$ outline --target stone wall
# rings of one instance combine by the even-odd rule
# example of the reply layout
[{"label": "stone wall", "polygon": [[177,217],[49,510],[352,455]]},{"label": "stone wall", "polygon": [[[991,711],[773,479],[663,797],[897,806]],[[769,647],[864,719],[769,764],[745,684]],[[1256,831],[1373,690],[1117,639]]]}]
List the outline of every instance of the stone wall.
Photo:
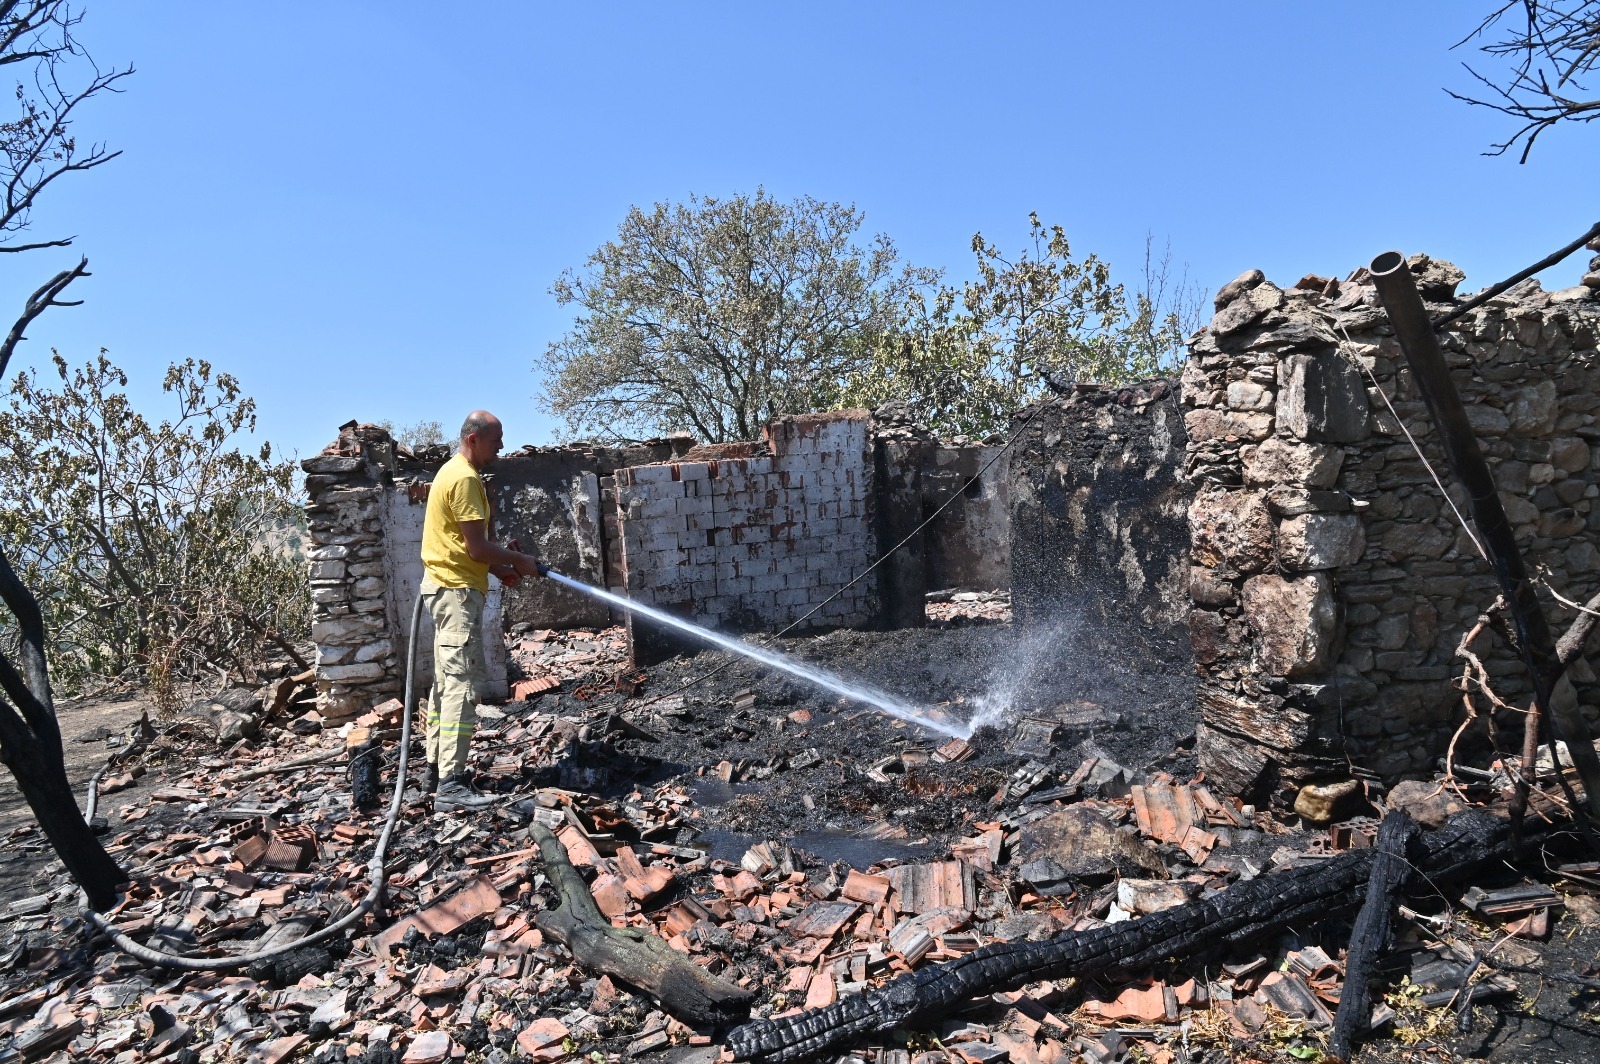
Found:
[{"label": "stone wall", "polygon": [[351,424],[341,432],[345,453],[324,454],[302,462],[310,501],[306,508],[310,546],[307,552],[319,711],[329,720],[345,719],[401,692],[403,679],[391,615],[384,524],[386,471],[365,454]]},{"label": "stone wall", "polygon": [[1186,520],[1190,488],[1179,474],[1186,434],[1174,383],[1158,380],[1127,387],[1079,385],[1072,394],[1030,407],[1012,450],[1008,475],[1011,588],[1015,623],[1020,635],[1063,623],[1082,628],[1120,666],[1187,677],[1192,671],[1187,645],[1188,534]]},{"label": "stone wall", "polygon": [[[694,447],[685,436],[624,447],[525,448],[502,457],[486,476],[498,540],[517,539],[562,573],[727,630],[777,630],[819,606],[873,563],[883,537],[883,514],[902,511],[909,531],[954,493],[963,492],[884,572],[909,559],[917,564],[915,583],[902,582],[898,606],[890,603],[876,571],[819,610],[808,627],[922,624],[924,593],[934,587],[1004,588],[1008,577],[1004,463],[995,463],[971,489],[962,487],[992,451],[918,437],[902,457],[910,464],[909,495],[896,496],[875,466],[873,422],[862,410],[782,418],[768,426],[762,440]],[[411,612],[422,578],[419,543],[431,479],[453,451],[441,446],[411,456],[378,428],[350,423],[327,453],[306,461],[319,682],[326,716],[345,717],[399,692]],[[600,627],[618,620],[601,601],[541,580],[503,590],[493,578],[486,627]],[[643,627],[634,630],[636,658],[650,661],[683,645]],[[490,697],[503,697],[506,686],[503,645],[490,639]],[[425,619],[418,649],[418,683],[431,683],[431,621]]]},{"label": "stone wall", "polygon": [[[623,576],[621,583],[629,597],[725,630],[774,630],[795,621],[866,569],[876,549],[871,510],[870,420],[863,410],[782,418],[765,429],[766,455],[692,460],[620,469],[615,478]],[[810,628],[869,624],[877,610],[876,581],[870,576],[821,608]],[[663,651],[644,649],[655,633],[634,627],[635,654],[645,661]]]},{"label": "stone wall", "polygon": [[[1450,472],[1397,344],[1363,270],[1344,283],[1311,277],[1284,291],[1253,270],[1220,291],[1212,325],[1195,339],[1182,384],[1188,434],[1187,471],[1194,481],[1190,635],[1200,677],[1200,763],[1215,786],[1257,797],[1348,774],[1351,763],[1382,778],[1429,772],[1461,717],[1460,695],[1450,687],[1456,644],[1499,589],[1400,428],[1404,422],[1441,478]],[[1588,287],[1546,293],[1529,281],[1447,326],[1440,340],[1528,562],[1567,597],[1583,601],[1600,588],[1600,507],[1595,506],[1600,414],[1600,308]],[[1462,274],[1452,266],[1417,255],[1410,264],[1434,318],[1450,309]],[[1502,697],[1525,697],[1528,687],[1517,658],[1498,636],[1477,643]],[[1600,693],[1587,662],[1580,663],[1561,695],[1594,719]],[[1542,595],[1558,633],[1575,614]]]}]

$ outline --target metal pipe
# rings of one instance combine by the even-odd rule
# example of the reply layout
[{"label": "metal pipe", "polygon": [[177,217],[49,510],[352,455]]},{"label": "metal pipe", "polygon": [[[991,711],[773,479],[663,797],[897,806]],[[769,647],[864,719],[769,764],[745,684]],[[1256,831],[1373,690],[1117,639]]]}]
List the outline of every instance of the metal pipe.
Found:
[{"label": "metal pipe", "polygon": [[[1469,510],[1509,605],[1520,651],[1532,683],[1534,699],[1530,712],[1557,733],[1560,727],[1550,711],[1551,683],[1555,662],[1553,638],[1486,461],[1447,366],[1435,332],[1404,256],[1393,250],[1375,257],[1368,269],[1424,401],[1434,421],[1451,468],[1468,496]],[[1600,759],[1594,758],[1593,747],[1584,742],[1588,765],[1577,761],[1584,756],[1572,742],[1567,745],[1586,780],[1590,807],[1600,813],[1600,796],[1592,782],[1600,775]],[[1534,739],[1534,750],[1524,749],[1525,765],[1531,766],[1538,742]]]}]

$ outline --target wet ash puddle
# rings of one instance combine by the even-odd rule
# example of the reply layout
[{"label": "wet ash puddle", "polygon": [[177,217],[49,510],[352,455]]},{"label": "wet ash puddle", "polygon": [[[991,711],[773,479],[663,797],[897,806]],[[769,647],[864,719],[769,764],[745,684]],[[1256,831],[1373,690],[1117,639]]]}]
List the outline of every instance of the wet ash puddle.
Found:
[{"label": "wet ash puddle", "polygon": [[[771,839],[802,853],[810,860],[806,863],[823,865],[842,862],[854,869],[865,870],[883,861],[909,861],[928,858],[933,852],[932,846],[868,838],[841,831],[820,830],[800,833],[789,837]],[[699,831],[688,845],[705,850],[712,859],[737,863],[751,846],[768,840],[744,833],[717,828],[707,828]],[[704,808],[719,808],[744,795],[760,794],[768,788],[759,783],[730,783],[714,778],[698,778],[690,789],[697,804]]]},{"label": "wet ash puddle", "polygon": [[[932,846],[864,838],[844,833],[821,831],[800,834],[788,839],[773,839],[810,858],[805,864],[819,866],[841,862],[854,869],[864,871],[874,865],[886,861],[908,862],[927,858],[933,854]],[[751,846],[766,840],[743,834],[710,827],[700,832],[692,845],[706,850],[711,858],[736,864]]]}]

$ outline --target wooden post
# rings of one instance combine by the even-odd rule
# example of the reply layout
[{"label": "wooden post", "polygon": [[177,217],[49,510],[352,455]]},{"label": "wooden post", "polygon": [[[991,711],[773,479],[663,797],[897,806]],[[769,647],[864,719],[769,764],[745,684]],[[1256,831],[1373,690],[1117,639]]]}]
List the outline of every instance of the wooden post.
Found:
[{"label": "wooden post", "polygon": [[1368,1028],[1372,1008],[1368,990],[1372,970],[1389,937],[1390,913],[1394,895],[1404,884],[1409,874],[1404,852],[1416,826],[1403,810],[1393,810],[1386,815],[1380,827],[1365,899],[1354,924],[1346,957],[1346,976],[1328,1050],[1329,1059],[1349,1061],[1352,1040]]}]

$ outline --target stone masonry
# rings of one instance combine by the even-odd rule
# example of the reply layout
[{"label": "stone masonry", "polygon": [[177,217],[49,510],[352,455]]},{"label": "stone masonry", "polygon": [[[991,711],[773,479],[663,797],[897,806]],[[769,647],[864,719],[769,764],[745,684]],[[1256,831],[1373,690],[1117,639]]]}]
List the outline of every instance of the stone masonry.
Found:
[{"label": "stone masonry", "polygon": [[1186,436],[1174,382],[1158,380],[1126,387],[1078,385],[1070,395],[1041,402],[1024,413],[1032,417],[1019,432],[1010,459],[1010,563],[1014,618],[1019,634],[1067,623],[1092,628],[1093,640],[1119,667],[1187,676],[1193,672],[1187,645],[1188,511],[1190,488],[1179,474]]},{"label": "stone masonry", "polygon": [[[1220,291],[1212,324],[1194,339],[1182,387],[1188,435],[1187,471],[1193,482],[1189,629],[1200,685],[1199,760],[1210,781],[1231,793],[1261,796],[1348,775],[1351,763],[1384,779],[1429,772],[1462,717],[1461,695],[1451,687],[1457,643],[1499,592],[1496,581],[1400,428],[1403,422],[1446,484],[1450,471],[1374,290],[1360,269],[1345,283],[1311,276],[1285,291],[1252,270]],[[1586,286],[1547,294],[1530,280],[1455,321],[1439,337],[1529,566],[1569,599],[1586,600],[1600,587],[1600,514],[1596,470],[1600,462],[1600,305]],[[1415,255],[1409,263],[1434,318],[1451,308],[1462,273],[1450,264]],[[1528,686],[1518,657],[1492,633],[1476,643],[1502,698],[1526,700]],[[1557,707],[1595,721],[1600,689],[1587,661],[1580,661],[1558,693]],[[1558,634],[1575,612],[1541,594]]]},{"label": "stone masonry", "polygon": [[351,425],[340,433],[349,454],[322,454],[302,462],[310,501],[306,509],[311,547],[307,553],[313,613],[311,635],[315,645],[319,710],[326,719],[340,719],[355,715],[401,692],[402,677],[389,607],[389,584],[385,558],[382,470],[365,455]]}]

